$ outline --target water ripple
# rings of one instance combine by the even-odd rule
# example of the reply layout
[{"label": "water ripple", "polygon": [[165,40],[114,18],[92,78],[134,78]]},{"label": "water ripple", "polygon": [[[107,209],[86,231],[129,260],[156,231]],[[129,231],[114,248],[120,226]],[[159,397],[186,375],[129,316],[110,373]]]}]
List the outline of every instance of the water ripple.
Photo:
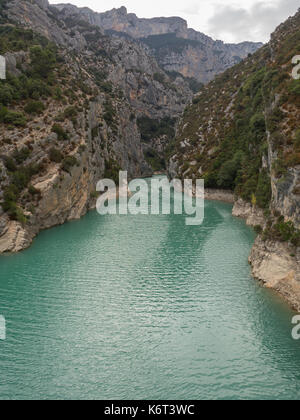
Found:
[{"label": "water ripple", "polygon": [[267,399],[282,398],[299,399],[300,395],[300,346],[290,338],[291,311],[273,294],[261,288],[251,277],[247,259],[254,237],[253,232],[241,221],[231,217],[229,204],[207,203],[204,226],[187,228],[183,216],[100,217],[93,211],[79,222],[67,224],[42,233],[32,248],[19,255],[0,257],[0,311],[7,319],[7,340],[0,343],[0,399],[86,399],[193,399]]}]

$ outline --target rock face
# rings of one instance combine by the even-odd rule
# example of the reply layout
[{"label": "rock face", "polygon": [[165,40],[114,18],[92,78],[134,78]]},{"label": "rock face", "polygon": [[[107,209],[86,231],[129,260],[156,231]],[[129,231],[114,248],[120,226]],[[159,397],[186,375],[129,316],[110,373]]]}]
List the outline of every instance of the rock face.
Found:
[{"label": "rock face", "polygon": [[[117,84],[125,92],[128,99],[136,109],[139,115],[147,114],[154,118],[160,118],[167,115],[176,116],[180,115],[186,105],[191,99],[193,94],[189,87],[188,83],[181,78],[170,79],[159,66],[155,58],[149,55],[149,50],[133,40],[112,38],[103,35],[100,25],[101,20],[98,14],[86,8],[80,9],[75,6],[69,5],[47,7],[47,0],[41,1],[45,5],[41,8],[38,1],[26,2],[19,2],[19,0],[12,0],[8,5],[7,16],[12,20],[17,22],[23,27],[27,27],[43,35],[60,46],[74,50],[90,59],[92,54],[103,54],[110,58],[106,69],[107,77],[113,84]],[[161,75],[160,80],[154,80],[155,75]],[[93,24],[100,28],[96,32]],[[88,23],[87,29],[84,25],[84,21]],[[87,33],[90,26],[90,34]]]},{"label": "rock face", "polygon": [[234,191],[236,199],[232,215],[244,218],[248,225],[255,226],[260,234],[253,248],[250,260],[253,268],[253,274],[267,285],[279,291],[296,308],[300,308],[299,289],[300,285],[299,270],[300,228],[300,132],[299,128],[300,112],[300,82],[292,77],[292,57],[299,54],[296,40],[300,40],[300,12],[278,27],[271,38],[271,42],[253,55],[230,69],[203,88],[186,109],[177,129],[175,148],[169,162],[169,173],[173,176],[194,178],[204,177],[207,188],[217,189],[221,188]]},{"label": "rock face", "polygon": [[[273,207],[278,210],[280,214],[284,215],[285,219],[290,221],[296,226],[300,229],[300,164],[298,167],[290,168],[287,173],[285,177],[278,182],[278,179],[272,179],[273,201]],[[276,163],[276,158],[271,160],[272,164]]]},{"label": "rock face", "polygon": [[5,219],[0,219],[0,222],[5,222],[6,226],[5,230],[0,237],[0,253],[9,252],[18,252],[26,248],[31,244],[32,238],[29,232],[23,228],[21,224],[16,222],[10,222]]},{"label": "rock face", "polygon": [[[188,84],[181,78],[172,81],[159,66],[155,58],[148,54],[146,48],[134,40],[105,36],[94,20],[85,18],[85,13],[72,6],[59,10],[49,6],[47,1],[40,0],[22,1],[12,0],[6,4],[2,18],[9,18],[9,28],[18,27],[20,31],[19,42],[21,50],[8,40],[5,55],[10,76],[7,82],[11,91],[21,79],[27,96],[21,99],[18,92],[14,93],[16,101],[9,97],[5,99],[9,112],[16,111],[0,121],[0,202],[4,202],[5,212],[0,208],[0,252],[16,252],[29,246],[39,231],[80,217],[96,205],[96,183],[104,177],[116,179],[119,169],[127,170],[129,178],[152,175],[153,170],[144,158],[145,146],[142,142],[138,119],[146,116],[151,121],[158,122],[165,118],[172,125],[193,96]],[[49,61],[50,70],[42,68],[50,76],[44,77],[33,69],[31,46],[40,45],[42,50],[53,51],[55,43],[57,57],[55,66]],[[26,110],[26,105],[39,107],[38,111]],[[163,141],[157,145],[161,153],[165,145]],[[146,147],[156,147],[149,142]]]},{"label": "rock face", "polygon": [[[128,124],[130,110],[124,104],[119,104],[118,110],[119,114],[118,132],[114,134],[104,120],[98,128],[99,122],[103,116],[104,96],[99,96],[96,101],[91,102],[87,111],[77,115],[77,123],[75,128],[73,121],[65,121],[63,126],[69,138],[60,144],[56,134],[51,133],[51,123],[48,129],[44,129],[42,135],[37,132],[35,142],[29,140],[35,130],[29,122],[29,129],[23,131],[22,143],[10,144],[0,149],[7,156],[12,155],[17,150],[21,150],[30,141],[31,156],[22,163],[26,167],[33,160],[35,165],[42,165],[43,169],[31,179],[31,185],[39,195],[38,200],[34,199],[24,201],[23,194],[22,199],[24,214],[27,218],[26,224],[16,221],[10,221],[5,213],[0,216],[0,252],[17,252],[28,247],[40,230],[64,223],[69,220],[78,219],[95,206],[95,194],[97,182],[105,176],[112,165],[127,170],[130,178],[151,174],[151,170],[145,162],[138,132],[135,123]],[[76,165],[64,170],[61,165],[49,161],[49,157],[54,146],[61,154],[76,158]],[[4,195],[7,182],[1,184],[0,194]],[[42,125],[44,116],[40,116],[34,123]],[[46,117],[51,120],[53,108],[49,108]],[[3,171],[9,179],[7,170],[3,165]],[[18,130],[10,135],[18,137]]]},{"label": "rock face", "polygon": [[[257,237],[249,257],[249,263],[251,264],[253,276],[260,281],[266,287],[274,290],[281,295],[294,310],[300,312],[300,248],[293,247],[289,244],[269,239],[265,241],[261,235]],[[266,226],[267,221],[262,210],[254,207],[251,204],[239,199],[235,202],[233,209],[233,216],[244,218],[248,226]]]},{"label": "rock face", "polygon": [[49,6],[49,4],[48,0],[36,0],[36,2],[41,9],[47,10]]},{"label": "rock face", "polygon": [[267,287],[273,289],[285,298],[285,299],[293,309],[299,312],[300,310],[300,251],[298,247],[296,255],[292,254],[290,249],[287,244],[271,241],[263,241],[259,236],[255,243],[250,256],[249,261],[252,266],[253,275],[262,282]]},{"label": "rock face", "polygon": [[[134,38],[145,38],[151,35],[157,35],[171,33],[185,34],[187,30],[187,22],[179,17],[164,18],[164,17],[149,19],[138,18],[134,13],[128,14],[126,7],[121,7],[121,8],[108,11],[104,13],[97,13],[100,25],[103,29],[126,33]],[[59,9],[65,5],[58,5]]]},{"label": "rock face", "polygon": [[246,202],[240,198],[239,199],[235,201],[232,213],[234,215],[233,216],[245,219],[248,226],[264,226],[265,224],[265,219],[263,210],[252,206],[249,202]]},{"label": "rock face", "polygon": [[[189,28],[186,21],[178,17],[145,19],[139,18],[134,14],[128,14],[125,6],[118,9],[114,9],[105,13],[96,13],[87,8],[77,9],[78,13],[90,23],[98,26],[108,33],[130,37],[134,39],[139,40],[149,47],[151,52],[156,58],[159,64],[165,71],[178,73],[187,78],[193,78],[204,84],[213,79],[215,75],[220,73],[240,61],[248,55],[253,53],[263,45],[261,43],[245,42],[238,44],[225,44],[221,41],[215,41],[211,38],[201,33]],[[60,5],[54,5],[56,9],[67,14],[74,14],[76,10],[74,6],[62,4]]]},{"label": "rock face", "polygon": [[[30,28],[61,45],[68,45],[70,41],[67,35],[60,26],[49,17],[49,6],[47,0],[37,0],[29,1],[11,0],[6,5],[7,9],[5,12],[8,18],[24,27]],[[81,43],[74,39],[73,42],[77,46]]]}]

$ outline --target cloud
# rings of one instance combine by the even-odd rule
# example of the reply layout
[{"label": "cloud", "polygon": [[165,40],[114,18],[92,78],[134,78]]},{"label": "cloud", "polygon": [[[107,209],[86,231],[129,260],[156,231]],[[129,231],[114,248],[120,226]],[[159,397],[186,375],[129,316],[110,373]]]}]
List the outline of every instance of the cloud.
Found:
[{"label": "cloud", "polygon": [[290,16],[295,14],[299,7],[299,0],[277,0],[271,4],[264,1],[259,1],[252,5],[250,9],[241,8],[236,6],[215,5],[214,15],[208,20],[208,28],[210,33],[221,39],[229,39],[232,43],[242,39],[252,41],[261,41],[265,42],[269,40],[270,35],[278,25],[284,21]]},{"label": "cloud", "polygon": [[197,3],[192,3],[194,4],[189,4],[183,9],[181,9],[181,11],[183,14],[192,15],[196,15],[200,12],[201,8],[201,4]]}]

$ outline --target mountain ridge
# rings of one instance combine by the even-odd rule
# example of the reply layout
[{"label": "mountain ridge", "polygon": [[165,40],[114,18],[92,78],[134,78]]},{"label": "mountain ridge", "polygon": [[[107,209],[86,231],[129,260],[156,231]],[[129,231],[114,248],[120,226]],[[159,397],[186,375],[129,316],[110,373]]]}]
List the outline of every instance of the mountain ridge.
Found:
[{"label": "mountain ridge", "polygon": [[[115,34],[121,36],[125,34],[149,46],[152,53],[158,61],[160,65],[165,71],[178,73],[185,77],[194,78],[199,82],[206,83],[214,78],[215,75],[222,72],[244,58],[249,54],[253,53],[263,45],[262,43],[248,42],[247,41],[236,44],[227,44],[219,40],[215,41],[210,37],[193,29],[188,27],[187,21],[179,17],[138,18],[134,13],[127,13],[127,9],[123,7],[102,13],[95,12],[88,8],[81,8],[68,4],[51,5],[62,13],[69,15],[79,14],[91,23],[97,25],[104,31],[114,31]],[[151,37],[156,37],[156,44],[153,49],[147,40],[151,42]],[[174,35],[172,40],[169,35]]]}]

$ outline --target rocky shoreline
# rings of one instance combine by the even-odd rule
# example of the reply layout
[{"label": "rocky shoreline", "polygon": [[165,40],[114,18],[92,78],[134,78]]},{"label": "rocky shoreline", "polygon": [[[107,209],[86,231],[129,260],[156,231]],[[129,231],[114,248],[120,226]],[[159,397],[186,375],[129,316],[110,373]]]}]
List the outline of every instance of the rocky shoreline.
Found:
[{"label": "rocky shoreline", "polygon": [[227,190],[215,189],[207,189],[209,188],[205,189],[205,199],[208,200],[220,201],[232,204],[234,204],[235,200],[235,197],[233,192]]},{"label": "rocky shoreline", "polygon": [[[251,251],[249,258],[249,264],[251,265],[253,277],[260,282],[264,287],[272,289],[280,295],[289,305],[295,311],[300,312],[300,249],[290,246],[289,244],[276,241],[264,241],[260,234],[256,239]],[[234,204],[232,214],[234,217],[243,218],[248,226],[256,227],[265,225],[265,219],[263,211],[240,199],[236,201],[233,192],[221,190],[205,189],[205,196],[207,200],[221,201]]]},{"label": "rocky shoreline", "polygon": [[[286,243],[274,241],[264,241],[260,234],[256,239],[250,254],[249,259],[252,269],[252,273],[255,279],[259,280],[265,287],[272,289],[281,295],[295,311],[300,311],[300,249],[292,248]],[[54,189],[50,189],[46,195],[45,207],[42,214],[48,216],[42,222],[40,218],[38,225],[31,224],[25,228],[19,223],[14,221],[6,221],[1,218],[3,227],[0,224],[0,254],[7,253],[15,253],[26,249],[32,244],[33,240],[41,230],[53,227],[64,223],[68,221],[78,219],[87,213],[87,211],[95,207],[95,202],[89,202],[88,197],[84,197],[77,189],[71,188],[75,185],[71,182],[67,189],[74,192],[77,197],[76,204],[69,207],[69,203],[66,202],[66,195],[59,197],[57,195],[58,191]],[[240,199],[236,201],[233,192],[222,190],[218,190],[206,189],[204,197],[208,200],[220,201],[234,204],[232,212],[234,217],[243,218],[248,226],[265,226],[265,220],[263,211],[254,207]],[[54,216],[49,213],[49,208],[50,202],[58,204],[56,210],[52,208]]]},{"label": "rocky shoreline", "polygon": [[256,240],[252,249],[249,259],[249,263],[251,264],[253,276],[260,281],[266,287],[274,290],[284,298],[294,311],[300,312],[300,272],[299,268],[300,260],[300,249],[291,249],[288,244],[274,241],[263,241],[260,235]]},{"label": "rocky shoreline", "polygon": [[[0,215],[0,254],[19,252],[29,247],[40,231],[60,225],[68,221],[79,219],[94,205],[94,200],[90,194],[91,190],[89,176],[88,172],[84,172],[82,165],[73,168],[70,173],[62,177],[58,165],[53,165],[44,177],[36,179],[34,185],[41,193],[41,199],[35,208],[33,213],[27,213],[24,215],[28,217],[28,222],[24,225],[19,222],[10,220],[6,214]],[[87,161],[83,160],[84,164]]]},{"label": "rocky shoreline", "polygon": [[[300,312],[300,249],[293,247],[286,243],[275,241],[263,241],[262,235],[258,235],[254,244],[249,257],[249,262],[252,268],[253,277],[258,280],[266,287],[272,289],[281,295],[295,311]],[[265,220],[263,211],[254,207],[240,199],[234,203],[232,216],[244,218],[248,226],[265,226]]]}]

